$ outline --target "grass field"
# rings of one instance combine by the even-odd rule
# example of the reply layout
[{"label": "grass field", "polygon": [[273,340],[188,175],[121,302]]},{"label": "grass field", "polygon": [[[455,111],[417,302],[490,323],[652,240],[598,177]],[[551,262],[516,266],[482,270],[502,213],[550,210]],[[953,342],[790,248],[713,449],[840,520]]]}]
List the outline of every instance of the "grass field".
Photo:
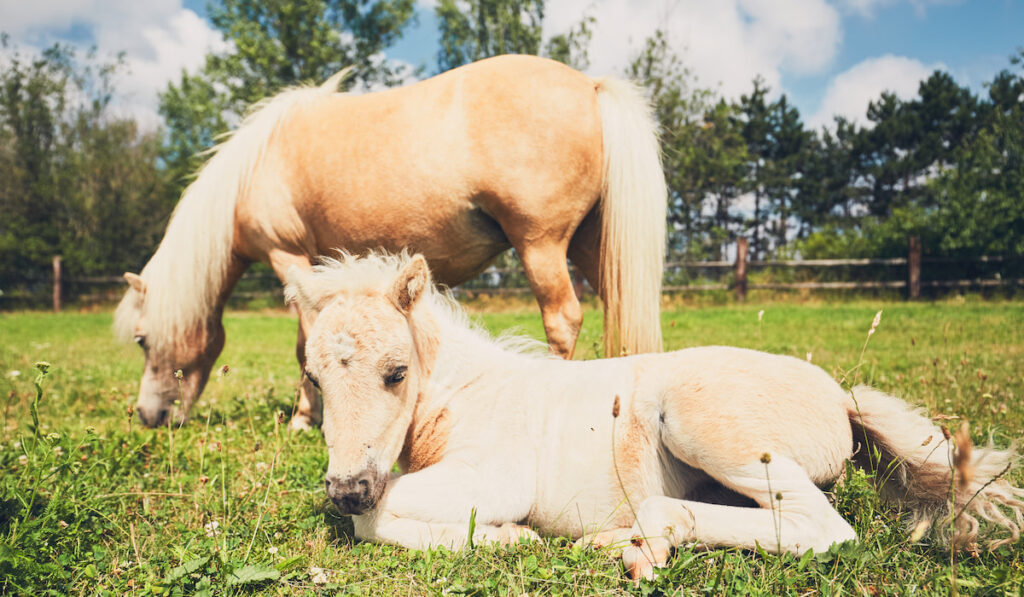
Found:
[{"label": "grass field", "polygon": [[[217,367],[230,366],[227,374],[214,374],[189,423],[178,429],[144,430],[130,413],[142,364],[141,350],[112,342],[109,314],[0,314],[0,594],[373,594],[868,594],[1017,594],[1024,590],[1024,551],[1019,545],[973,556],[910,542],[895,511],[880,503],[865,474],[855,474],[834,491],[836,505],[856,529],[862,541],[807,558],[780,557],[734,550],[680,551],[655,581],[635,588],[622,574],[620,563],[603,553],[576,549],[560,538],[506,548],[482,546],[458,554],[439,549],[423,552],[357,543],[351,536],[351,524],[330,506],[322,489],[327,453],[319,433],[289,434],[286,428],[299,372],[294,361],[294,321],[283,313],[237,313],[226,316],[228,343]],[[1024,434],[1024,303],[963,301],[920,304],[854,302],[834,305],[773,304],[669,309],[662,315],[667,349],[706,344],[732,344],[811,359],[839,378],[864,380],[926,407],[931,414],[968,418],[975,441],[1005,445]],[[513,327],[541,339],[540,319],[532,310],[482,315],[484,326],[495,331]],[[600,315],[588,311],[578,350],[581,358],[593,358],[600,340]],[[38,428],[32,423],[37,360],[51,363],[38,400]],[[883,308],[882,323],[861,356],[872,317]]]}]

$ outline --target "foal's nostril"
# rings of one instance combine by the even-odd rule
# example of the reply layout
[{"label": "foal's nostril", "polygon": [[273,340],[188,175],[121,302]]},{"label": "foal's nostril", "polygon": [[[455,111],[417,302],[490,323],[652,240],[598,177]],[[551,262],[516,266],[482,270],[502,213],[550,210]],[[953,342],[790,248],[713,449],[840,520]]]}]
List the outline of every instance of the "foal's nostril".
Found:
[{"label": "foal's nostril", "polygon": [[360,514],[371,508],[375,507],[374,490],[376,478],[373,472],[364,472],[344,480],[329,476],[325,478],[325,490],[329,498],[343,514]]}]

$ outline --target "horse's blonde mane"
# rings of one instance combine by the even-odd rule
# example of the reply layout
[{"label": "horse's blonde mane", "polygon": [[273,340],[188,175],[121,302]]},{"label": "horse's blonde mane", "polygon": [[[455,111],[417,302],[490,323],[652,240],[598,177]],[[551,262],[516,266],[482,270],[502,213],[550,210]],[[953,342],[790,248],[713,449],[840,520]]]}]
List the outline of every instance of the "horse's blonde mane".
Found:
[{"label": "horse's blonde mane", "polygon": [[[322,308],[333,299],[343,296],[351,297],[382,295],[390,290],[399,273],[412,258],[408,251],[392,254],[380,251],[373,251],[363,255],[356,255],[339,250],[337,258],[321,257],[319,263],[313,267],[313,276],[307,276],[302,282],[302,293]],[[503,351],[522,355],[541,356],[550,356],[547,344],[528,337],[506,332],[494,337],[471,318],[454,297],[451,289],[431,285],[422,299],[434,315],[441,330],[447,332],[467,333]],[[293,302],[299,300],[299,288],[291,283],[285,290],[286,301]]]},{"label": "horse's blonde mane", "polygon": [[255,104],[236,131],[207,153],[210,157],[200,170],[195,180],[187,187],[173,213],[163,239],[156,252],[141,272],[146,289],[143,301],[134,289],[129,289],[115,312],[115,333],[124,341],[133,335],[138,317],[145,314],[149,346],[165,345],[186,340],[182,337],[198,329],[209,317],[224,289],[234,240],[234,214],[238,197],[248,192],[274,134],[293,111],[335,93],[340,82],[352,69],[344,69],[319,87],[302,86],[293,88]]}]

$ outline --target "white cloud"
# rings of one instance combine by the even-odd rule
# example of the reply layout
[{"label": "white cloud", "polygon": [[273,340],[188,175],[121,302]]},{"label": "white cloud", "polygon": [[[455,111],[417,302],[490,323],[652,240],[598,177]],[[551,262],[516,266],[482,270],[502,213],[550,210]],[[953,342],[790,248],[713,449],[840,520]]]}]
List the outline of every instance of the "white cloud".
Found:
[{"label": "white cloud", "polygon": [[152,129],[159,125],[156,95],[184,69],[192,71],[201,66],[206,53],[211,50],[223,50],[226,46],[222,37],[203,19],[192,11],[183,7],[181,0],[50,0],[40,1],[4,0],[0,13],[0,28],[11,36],[13,42],[28,51],[39,50],[58,40],[63,40],[83,51],[94,45],[99,49],[101,59],[109,60],[124,51],[128,69],[116,82],[117,96],[114,107],[117,113],[137,117],[144,128]]},{"label": "white cloud", "polygon": [[761,0],[672,0],[643,2],[627,0],[561,0],[546,7],[545,36],[564,32],[579,22],[581,15],[588,13],[596,17],[593,39],[590,46],[591,74],[621,74],[628,63],[641,49],[645,39],[659,28],[667,32],[671,45],[697,77],[700,85],[718,87],[726,97],[734,98],[749,90],[753,78],[760,74],[773,89],[779,90],[782,70],[800,75],[821,72],[834,58],[842,36],[839,12],[824,0],[783,0],[768,3]]},{"label": "white cloud", "polygon": [[918,16],[924,16],[929,5],[942,5],[959,4],[964,0],[842,0],[841,4],[847,11],[852,12],[866,18],[874,18],[877,9],[884,6],[891,5],[906,1],[911,5]]},{"label": "white cloud", "polygon": [[867,125],[866,112],[869,103],[879,97],[883,91],[891,92],[901,99],[908,99],[916,95],[920,81],[925,80],[935,69],[945,69],[941,63],[926,65],[915,59],[899,56],[886,55],[864,60],[834,77],[828,86],[818,111],[807,120],[809,127],[817,128],[832,125],[834,116],[839,115],[863,125]]}]

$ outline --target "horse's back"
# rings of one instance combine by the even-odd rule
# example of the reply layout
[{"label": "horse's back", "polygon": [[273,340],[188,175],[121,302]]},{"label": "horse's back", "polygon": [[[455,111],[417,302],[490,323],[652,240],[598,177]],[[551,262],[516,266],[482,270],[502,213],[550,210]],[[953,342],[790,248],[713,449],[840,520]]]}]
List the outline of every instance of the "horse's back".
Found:
[{"label": "horse's back", "polygon": [[[525,56],[503,56],[474,63],[406,87],[361,95],[333,94],[298,110],[278,132],[266,156],[265,179],[253,186],[257,193],[241,209],[259,238],[250,244],[275,244],[283,236],[304,253],[323,254],[339,247],[358,252],[378,248],[390,250],[411,249],[427,256],[439,280],[453,285],[474,274],[509,245],[513,227],[529,228],[534,236],[551,227],[565,226],[571,232],[596,203],[601,189],[602,154],[600,113],[591,79],[555,61]],[[276,222],[286,222],[289,229],[282,231]]]}]

